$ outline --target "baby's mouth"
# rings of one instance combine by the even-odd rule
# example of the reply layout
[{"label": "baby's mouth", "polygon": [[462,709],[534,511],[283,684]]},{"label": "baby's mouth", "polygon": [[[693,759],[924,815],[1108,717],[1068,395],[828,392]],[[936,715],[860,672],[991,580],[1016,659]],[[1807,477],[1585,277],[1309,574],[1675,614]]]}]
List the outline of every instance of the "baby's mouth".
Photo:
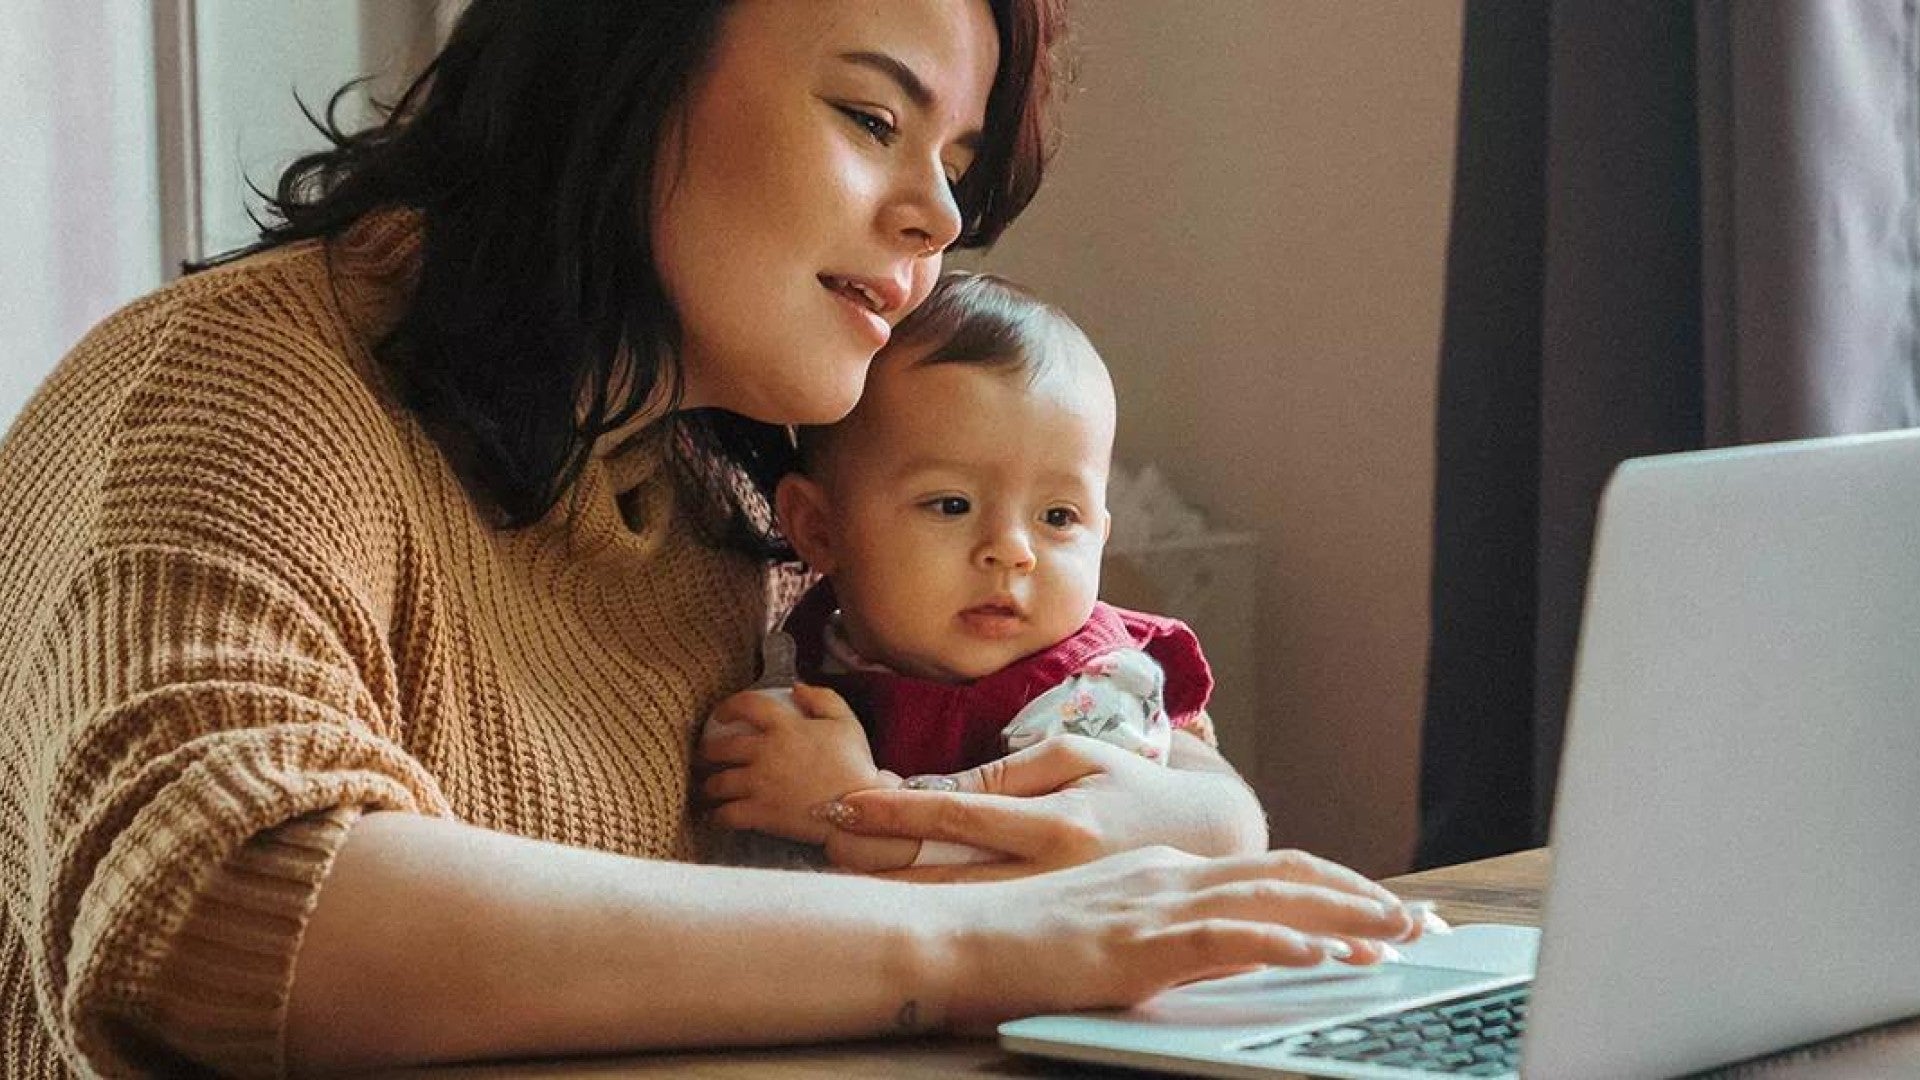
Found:
[{"label": "baby's mouth", "polygon": [[963,611],[962,615],[980,615],[1013,618],[1024,618],[1024,613],[1016,602],[1010,600],[995,600],[973,606]]},{"label": "baby's mouth", "polygon": [[995,639],[1010,637],[1019,633],[1024,628],[1025,618],[1018,606],[1010,602],[996,602],[972,606],[959,613],[959,621],[972,633],[984,638]]}]

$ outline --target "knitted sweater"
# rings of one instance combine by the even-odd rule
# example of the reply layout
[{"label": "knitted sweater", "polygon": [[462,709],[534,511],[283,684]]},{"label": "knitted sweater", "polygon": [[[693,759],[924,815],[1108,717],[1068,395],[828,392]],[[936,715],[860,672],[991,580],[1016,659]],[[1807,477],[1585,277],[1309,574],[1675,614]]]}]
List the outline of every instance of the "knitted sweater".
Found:
[{"label": "knitted sweater", "polygon": [[727,692],[750,683],[765,610],[765,572],[753,560],[709,548],[681,523],[657,442],[591,462],[571,500],[525,531],[490,528],[424,430],[385,391],[368,347],[396,316],[418,266],[417,220],[389,212],[366,219],[330,248],[303,242],[180,281],[109,318],[67,357],[0,445],[0,861],[0,1058],[8,1077],[282,1071],[285,1004],[301,934],[331,860],[359,813],[388,809],[443,816],[520,835],[649,858],[685,858],[689,727]]}]

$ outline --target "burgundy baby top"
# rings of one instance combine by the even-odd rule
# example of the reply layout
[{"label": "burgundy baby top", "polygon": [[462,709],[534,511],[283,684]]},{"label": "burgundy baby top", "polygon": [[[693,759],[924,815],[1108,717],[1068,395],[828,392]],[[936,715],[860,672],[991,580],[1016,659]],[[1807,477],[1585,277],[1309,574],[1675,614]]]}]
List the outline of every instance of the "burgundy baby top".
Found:
[{"label": "burgundy baby top", "polygon": [[1171,726],[1210,736],[1203,712],[1214,684],[1210,669],[1191,628],[1178,620],[1131,611],[1097,602],[1088,622],[1065,640],[970,683],[948,683],[879,670],[833,671],[826,642],[837,604],[829,584],[823,580],[802,597],[784,625],[794,642],[797,671],[803,681],[832,688],[844,696],[866,726],[877,766],[903,776],[959,772],[1005,755],[1002,732],[1032,700],[1110,654],[1129,649],[1144,650],[1165,672],[1164,708]]}]

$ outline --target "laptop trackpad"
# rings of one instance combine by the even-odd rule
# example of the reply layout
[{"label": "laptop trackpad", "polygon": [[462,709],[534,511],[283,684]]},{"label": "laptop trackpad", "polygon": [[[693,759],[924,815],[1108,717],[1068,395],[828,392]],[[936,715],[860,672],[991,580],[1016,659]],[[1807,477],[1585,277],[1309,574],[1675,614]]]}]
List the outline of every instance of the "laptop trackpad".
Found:
[{"label": "laptop trackpad", "polygon": [[1498,981],[1486,973],[1404,964],[1386,964],[1371,969],[1329,964],[1307,969],[1271,969],[1192,985],[1163,993],[1125,1014],[1127,1019],[1177,1025],[1288,1027],[1348,1016],[1404,1001],[1438,995]]},{"label": "laptop trackpad", "polygon": [[1001,1025],[1002,1041],[1009,1049],[1100,1062],[1173,1068],[1195,1060],[1226,1064],[1248,1060],[1239,1046],[1350,1017],[1509,983],[1531,972],[1540,933],[1530,927],[1482,925],[1462,927],[1446,938],[1429,937],[1403,948],[1407,962],[1362,969],[1332,962],[1308,969],[1271,968],[1173,989],[1129,1009],[1034,1017]]},{"label": "laptop trackpad", "polygon": [[1321,1021],[1498,981],[1499,977],[1532,974],[1540,935],[1536,928],[1499,924],[1480,924],[1461,927],[1446,936],[1430,936],[1402,948],[1406,961],[1363,969],[1332,962],[1305,969],[1270,968],[1234,977],[1202,982],[1166,992],[1123,1014],[1127,1019],[1213,1026],[1288,1026]]}]

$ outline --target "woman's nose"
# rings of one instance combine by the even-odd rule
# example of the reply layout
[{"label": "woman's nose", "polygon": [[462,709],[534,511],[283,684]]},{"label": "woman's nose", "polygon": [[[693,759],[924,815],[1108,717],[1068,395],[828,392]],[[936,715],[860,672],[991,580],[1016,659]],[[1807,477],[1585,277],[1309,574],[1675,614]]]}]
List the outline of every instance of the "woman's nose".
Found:
[{"label": "woman's nose", "polygon": [[890,230],[900,237],[902,246],[910,255],[924,257],[942,252],[958,238],[964,225],[961,213],[943,168],[936,162],[912,170],[912,175],[903,181],[900,193],[890,204]]}]

